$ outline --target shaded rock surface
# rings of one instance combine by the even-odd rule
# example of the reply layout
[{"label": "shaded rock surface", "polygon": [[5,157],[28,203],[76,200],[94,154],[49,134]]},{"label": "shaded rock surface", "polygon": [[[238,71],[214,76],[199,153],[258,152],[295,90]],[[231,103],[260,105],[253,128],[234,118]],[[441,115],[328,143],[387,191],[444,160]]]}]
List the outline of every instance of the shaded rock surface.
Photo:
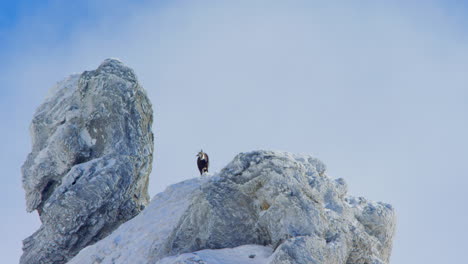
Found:
[{"label": "shaded rock surface", "polygon": [[342,179],[332,180],[325,173],[325,164],[310,156],[270,151],[255,151],[240,154],[219,173],[213,176],[192,179],[170,186],[163,192],[155,196],[149,206],[138,216],[122,225],[109,236],[95,244],[84,249],[68,263],[150,263],[168,264],[183,263],[244,263],[239,259],[250,259],[260,263],[314,263],[373,264],[389,262],[395,225],[395,213],[390,205],[347,196],[346,184]]},{"label": "shaded rock surface", "polygon": [[152,106],[143,89],[139,84],[133,71],[118,60],[108,58],[95,70],[72,76],[57,84],[43,104],[36,111],[30,129],[32,140],[32,150],[22,168],[23,180],[28,211],[38,211],[42,225],[34,234],[23,241],[23,254],[19,263],[64,263],[79,252],[83,248],[103,238],[124,222],[134,217],[147,205],[149,198],[147,191],[148,179],[151,169],[153,151],[152,116]]}]

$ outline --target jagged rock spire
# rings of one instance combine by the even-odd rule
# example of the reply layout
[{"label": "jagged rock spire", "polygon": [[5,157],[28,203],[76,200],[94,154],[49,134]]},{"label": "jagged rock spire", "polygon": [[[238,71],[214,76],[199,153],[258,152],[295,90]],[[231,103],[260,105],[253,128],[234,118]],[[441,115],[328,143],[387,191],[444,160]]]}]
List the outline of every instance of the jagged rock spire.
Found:
[{"label": "jagged rock spire", "polygon": [[152,106],[145,92],[138,82],[135,73],[117,59],[107,59],[95,70],[73,75],[58,83],[44,103],[37,109],[30,127],[33,148],[22,168],[23,176],[23,186],[26,192],[27,211],[38,210],[42,224],[40,229],[24,241],[23,253],[20,263],[64,263],[85,247],[98,241],[110,233],[122,223],[134,217],[147,205],[149,198],[147,191],[148,179],[152,166],[153,145],[152,122]]}]

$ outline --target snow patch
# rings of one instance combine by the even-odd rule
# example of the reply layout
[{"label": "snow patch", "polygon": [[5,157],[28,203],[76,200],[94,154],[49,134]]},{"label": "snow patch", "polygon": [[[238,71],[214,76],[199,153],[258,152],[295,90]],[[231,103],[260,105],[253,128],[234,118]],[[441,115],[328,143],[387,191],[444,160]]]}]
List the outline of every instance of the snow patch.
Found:
[{"label": "snow patch", "polygon": [[266,264],[273,251],[271,247],[267,246],[253,245],[243,245],[235,248],[213,249],[209,249],[188,253],[182,254],[178,256],[172,256],[164,258],[155,263],[158,264],[200,263],[217,264]]},{"label": "snow patch", "polygon": [[156,195],[148,207],[131,221],[124,223],[110,235],[96,244],[85,248],[78,255],[68,262],[70,264],[77,264],[95,262],[103,264],[120,263],[147,263],[154,250],[160,246],[166,239],[177,224],[178,220],[190,204],[192,195],[191,193],[199,190],[203,179],[199,178],[194,178],[168,187],[165,191]]}]

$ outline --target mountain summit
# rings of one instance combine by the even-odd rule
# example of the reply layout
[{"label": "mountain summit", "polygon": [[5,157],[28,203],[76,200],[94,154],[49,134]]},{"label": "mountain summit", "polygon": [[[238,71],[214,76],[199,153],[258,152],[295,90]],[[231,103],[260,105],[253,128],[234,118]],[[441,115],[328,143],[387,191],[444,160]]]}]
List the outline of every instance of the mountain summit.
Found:
[{"label": "mountain summit", "polygon": [[119,263],[164,264],[202,263],[209,264],[308,264],[389,264],[396,219],[394,209],[387,204],[349,196],[344,179],[332,179],[327,176],[325,165],[314,157],[283,152],[262,150],[238,154],[222,171],[174,184],[155,196],[150,203],[147,191],[149,175],[151,171],[154,144],[151,130],[153,113],[151,104],[132,69],[115,59],[107,59],[95,70],[72,76],[59,83],[35,113],[31,126],[33,148],[22,168],[27,210],[38,212],[42,223],[40,229],[25,240],[20,264],[53,263],[87,264],[92,263],[115,264]]},{"label": "mountain summit", "polygon": [[240,154],[220,172],[208,177],[195,178],[173,185],[154,197],[148,208],[135,218],[122,225],[107,238],[83,250],[69,262],[70,264],[87,263],[156,263],[160,264],[195,263],[223,264],[260,263],[270,264],[291,263],[367,264],[388,263],[390,256],[395,225],[395,213],[390,205],[348,196],[344,179],[331,180],[325,173],[325,164],[310,156],[271,151],[254,151]]}]

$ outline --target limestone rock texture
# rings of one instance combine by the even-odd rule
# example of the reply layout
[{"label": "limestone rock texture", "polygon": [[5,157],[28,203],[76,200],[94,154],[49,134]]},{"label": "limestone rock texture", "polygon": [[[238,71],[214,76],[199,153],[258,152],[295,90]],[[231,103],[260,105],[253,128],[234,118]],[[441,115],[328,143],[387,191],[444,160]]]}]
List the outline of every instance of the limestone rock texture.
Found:
[{"label": "limestone rock texture", "polygon": [[168,187],[165,191],[155,196],[150,204],[142,213],[122,225],[110,235],[95,244],[84,249],[68,263],[74,264],[83,263],[142,263],[175,264],[185,263],[234,264],[238,263],[301,264],[378,264],[389,263],[396,220],[394,209],[390,205],[347,195],[347,188],[343,179],[331,179],[326,174],[326,166],[320,161],[310,156],[264,150],[238,154],[221,172],[209,176],[191,179]]},{"label": "limestone rock texture", "polygon": [[21,264],[54,263],[65,263],[83,248],[104,238],[121,224],[136,216],[149,202],[147,188],[153,160],[152,106],[132,69],[115,59],[106,59],[96,70],[86,71],[81,74],[73,75],[58,83],[34,115],[30,129],[32,140],[32,151],[22,167],[22,180],[26,195],[27,212],[37,210],[42,224],[35,233],[23,241],[23,254],[20,260]]}]

